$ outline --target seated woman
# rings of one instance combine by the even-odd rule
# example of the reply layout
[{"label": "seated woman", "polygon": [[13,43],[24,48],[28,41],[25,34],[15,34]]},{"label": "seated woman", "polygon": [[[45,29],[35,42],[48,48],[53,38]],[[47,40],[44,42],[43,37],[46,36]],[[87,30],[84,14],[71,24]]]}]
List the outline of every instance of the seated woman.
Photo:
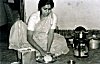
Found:
[{"label": "seated woman", "polygon": [[[61,55],[62,54],[67,54],[69,50],[69,47],[68,49],[66,41],[64,37],[58,34],[54,33],[54,31],[56,27],[57,22],[57,18],[56,16],[52,11],[52,10],[54,6],[54,2],[51,0],[40,0],[38,6],[38,10],[37,12],[32,14],[29,19],[27,23],[28,24],[27,27],[27,39],[26,41],[28,42],[23,41],[25,42],[18,43],[20,44],[24,44],[22,45],[17,46],[17,47],[22,48],[28,48],[30,47],[36,49],[38,51],[37,54],[37,55],[41,55],[44,56],[49,52],[56,55],[57,56]],[[10,48],[14,48],[15,50],[14,45],[16,47],[16,43],[13,43],[14,46],[13,47]]]}]

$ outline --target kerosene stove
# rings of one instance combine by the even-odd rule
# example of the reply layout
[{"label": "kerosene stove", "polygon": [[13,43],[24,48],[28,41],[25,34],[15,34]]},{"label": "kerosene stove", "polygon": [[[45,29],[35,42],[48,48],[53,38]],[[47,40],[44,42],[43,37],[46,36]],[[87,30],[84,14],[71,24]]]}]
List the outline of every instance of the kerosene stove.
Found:
[{"label": "kerosene stove", "polygon": [[80,26],[78,27],[74,30],[74,37],[73,42],[74,48],[73,46],[74,56],[77,57],[81,58],[84,57],[88,57],[88,48],[89,50],[88,46],[88,42],[89,42],[87,38],[86,39],[87,32],[85,28]]}]

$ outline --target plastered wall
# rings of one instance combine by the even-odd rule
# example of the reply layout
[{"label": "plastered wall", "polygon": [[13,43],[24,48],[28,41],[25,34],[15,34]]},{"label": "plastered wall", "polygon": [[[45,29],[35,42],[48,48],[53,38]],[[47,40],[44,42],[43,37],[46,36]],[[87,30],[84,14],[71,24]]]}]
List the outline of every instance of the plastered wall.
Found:
[{"label": "plastered wall", "polygon": [[[55,4],[55,8],[54,9],[53,8],[54,14],[55,12],[58,17],[58,24],[57,24],[60,30],[61,29],[76,29],[74,28],[78,26],[81,25],[87,28],[88,29],[100,29],[100,2],[99,4],[100,0],[54,0]],[[38,3],[39,0],[25,0],[25,6],[26,18],[26,22],[30,14],[37,11],[37,7]]]},{"label": "plastered wall", "polygon": [[6,10],[3,2],[7,1],[5,0],[0,0],[0,26],[2,26],[8,23],[7,22]]}]

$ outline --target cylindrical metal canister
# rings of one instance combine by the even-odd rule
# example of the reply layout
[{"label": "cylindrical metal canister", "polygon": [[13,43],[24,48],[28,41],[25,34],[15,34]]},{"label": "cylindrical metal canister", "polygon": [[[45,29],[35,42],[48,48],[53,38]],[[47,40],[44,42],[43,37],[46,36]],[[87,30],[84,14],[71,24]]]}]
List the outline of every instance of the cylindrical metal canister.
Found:
[{"label": "cylindrical metal canister", "polygon": [[99,48],[100,41],[95,39],[91,39],[89,43],[90,50],[91,49],[95,49]]}]

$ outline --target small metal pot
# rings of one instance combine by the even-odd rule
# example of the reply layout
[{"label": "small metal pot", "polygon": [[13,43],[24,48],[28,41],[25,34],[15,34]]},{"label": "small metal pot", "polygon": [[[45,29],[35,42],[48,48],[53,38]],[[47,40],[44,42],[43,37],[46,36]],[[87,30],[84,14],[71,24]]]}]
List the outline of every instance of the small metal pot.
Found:
[{"label": "small metal pot", "polygon": [[70,60],[66,63],[71,64],[75,64],[75,61],[74,60]]},{"label": "small metal pot", "polygon": [[91,49],[98,49],[99,48],[100,40],[96,39],[91,39],[89,43],[90,50]]}]

